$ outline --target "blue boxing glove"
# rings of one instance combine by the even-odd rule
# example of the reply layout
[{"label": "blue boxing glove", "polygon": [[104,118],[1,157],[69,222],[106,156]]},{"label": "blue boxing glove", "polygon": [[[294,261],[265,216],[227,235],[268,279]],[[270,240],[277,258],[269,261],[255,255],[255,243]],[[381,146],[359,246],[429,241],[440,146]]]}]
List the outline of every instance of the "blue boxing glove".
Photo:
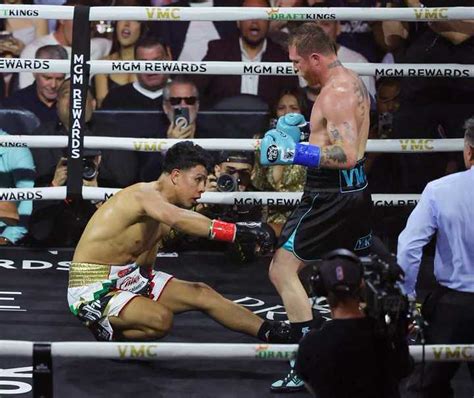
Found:
[{"label": "blue boxing glove", "polygon": [[272,129],[267,132],[261,142],[260,147],[260,163],[265,166],[274,165],[284,165],[297,164],[310,167],[319,167],[320,161],[321,148],[319,146],[296,143],[289,135],[275,129]]},{"label": "blue boxing glove", "polygon": [[287,113],[279,118],[277,122],[276,129],[290,136],[294,141],[296,143],[300,142],[304,137],[304,130],[308,124],[305,119],[303,115],[298,113]]},{"label": "blue boxing glove", "polygon": [[278,165],[293,164],[296,143],[289,135],[275,129],[272,129],[267,132],[261,141],[260,148],[260,163],[265,166],[272,165]]}]

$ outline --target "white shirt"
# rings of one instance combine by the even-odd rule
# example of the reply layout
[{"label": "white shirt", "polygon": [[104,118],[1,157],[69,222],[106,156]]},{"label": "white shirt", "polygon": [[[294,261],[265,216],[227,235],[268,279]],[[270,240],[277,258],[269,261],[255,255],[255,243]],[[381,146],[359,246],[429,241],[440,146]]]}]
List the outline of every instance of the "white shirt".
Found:
[{"label": "white shirt", "polygon": [[[200,62],[206,54],[208,48],[208,44],[210,41],[220,39],[219,34],[212,21],[191,21],[188,27],[182,51],[177,61]],[[213,0],[209,0],[201,3],[190,3],[191,7],[213,7]]]},{"label": "white shirt", "polygon": [[427,184],[419,202],[410,215],[405,228],[399,236],[397,257],[398,263],[405,272],[405,279],[403,285],[406,294],[414,296],[416,283],[424,245],[428,243],[433,235],[437,234],[434,264],[434,274],[438,282],[443,286],[459,291],[474,293],[474,165],[469,170],[452,174],[433,181]]},{"label": "white shirt", "polygon": [[[241,80],[241,94],[248,94],[257,95],[258,91],[259,75],[242,75]],[[266,50],[267,46],[267,39],[264,40],[262,48],[256,56],[252,59],[249,57],[243,46],[242,40],[243,39],[239,38],[239,44],[241,50],[242,62],[261,62],[263,54]]]},{"label": "white shirt", "polygon": [[[19,58],[30,59],[34,59],[36,51],[41,47],[48,45],[58,45],[59,43],[56,39],[53,33],[39,37],[24,48]],[[99,59],[104,57],[109,54],[113,43],[109,40],[104,38],[93,38],[91,41],[91,46],[90,50],[91,54],[91,59]],[[29,72],[21,72],[19,75],[19,88],[24,88],[30,85],[34,82],[33,74]],[[68,53],[70,58],[71,53],[71,47],[67,46],[63,46]]]},{"label": "white shirt", "polygon": [[[368,63],[368,60],[361,54],[346,47],[341,45],[337,53],[338,59],[343,63]],[[374,77],[370,76],[361,76],[360,78],[364,83],[370,95],[375,99],[376,92],[375,81]]]},{"label": "white shirt", "polygon": [[135,81],[133,84],[133,88],[140,93],[145,96],[151,99],[155,99],[163,95],[163,89],[160,89],[156,91],[151,91],[144,88],[140,85],[138,81]]}]

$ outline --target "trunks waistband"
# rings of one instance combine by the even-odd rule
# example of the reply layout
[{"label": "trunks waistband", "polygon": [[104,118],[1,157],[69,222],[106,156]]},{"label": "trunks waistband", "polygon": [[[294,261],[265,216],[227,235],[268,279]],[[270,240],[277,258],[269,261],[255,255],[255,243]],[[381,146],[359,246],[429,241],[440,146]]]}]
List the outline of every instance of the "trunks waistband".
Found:
[{"label": "trunks waistband", "polygon": [[320,192],[352,192],[362,190],[368,185],[367,179],[364,168],[365,158],[361,158],[353,168],[347,170],[312,168],[307,168],[307,175],[305,187],[305,191],[309,191],[316,190]]},{"label": "trunks waistband", "polygon": [[111,270],[111,266],[102,264],[84,263],[72,262],[70,266],[69,275],[69,282],[68,287],[71,288],[85,286],[98,282],[109,279],[110,272]]}]

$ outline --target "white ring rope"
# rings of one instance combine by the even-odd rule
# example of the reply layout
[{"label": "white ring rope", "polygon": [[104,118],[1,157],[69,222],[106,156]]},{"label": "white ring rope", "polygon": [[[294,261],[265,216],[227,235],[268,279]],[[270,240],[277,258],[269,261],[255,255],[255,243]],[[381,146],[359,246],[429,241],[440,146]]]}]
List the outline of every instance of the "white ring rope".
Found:
[{"label": "white ring rope", "polygon": [[[198,203],[229,205],[248,205],[259,206],[263,205],[278,206],[296,206],[300,200],[303,192],[205,192]],[[66,186],[60,187],[28,188],[0,188],[0,201],[43,200],[62,200],[66,199]],[[375,206],[396,206],[415,205],[420,198],[420,194],[372,194],[372,200]],[[82,194],[84,200],[107,200],[121,189],[114,188],[88,187],[83,186]]]},{"label": "white ring rope", "polygon": [[[199,343],[142,343],[126,342],[122,343],[112,342],[51,342],[51,353],[53,357],[93,358],[130,360],[130,359],[150,361],[186,359],[239,360],[253,360],[286,361],[295,357],[298,345],[266,344],[241,344]],[[428,345],[424,346],[426,362],[441,361],[470,362],[474,361],[474,345],[465,344],[457,345]],[[0,340],[0,356],[8,356],[31,357],[33,352],[33,342],[23,341]],[[421,362],[423,346],[419,345],[409,346],[410,353],[417,362]]]},{"label": "white ring rope", "polygon": [[[418,21],[460,20],[474,19],[474,7],[414,8],[394,8],[332,7],[322,8],[314,7],[274,8],[252,7],[201,7],[197,8],[187,7],[108,7],[99,6],[90,8],[90,21],[113,20],[162,21],[231,21],[256,19],[273,20],[313,21],[318,20],[349,20],[380,21],[385,20]],[[6,18],[73,19],[73,6],[26,5],[0,5],[0,16]]]},{"label": "white ring rope", "polygon": [[[405,139],[368,139],[366,153],[412,153],[453,152],[462,151],[464,146],[464,140],[460,138],[448,139],[409,138]],[[180,139],[163,139],[141,138],[108,137],[96,136],[85,136],[84,141],[84,148],[108,150],[130,150],[144,152],[164,152],[177,142],[184,141]],[[0,136],[0,147],[58,148],[65,148],[68,144],[68,136],[34,135],[11,135],[9,136]],[[260,147],[260,140],[256,139],[189,139],[193,142],[208,150],[225,150],[254,151]]]},{"label": "white ring rope", "polygon": [[[125,61],[93,60],[88,61],[91,67],[91,74],[138,73],[151,74],[155,73],[168,74],[199,74],[222,75],[273,75],[278,76],[297,75],[291,63],[285,62],[240,62],[220,61],[198,62],[168,61]],[[461,78],[474,77],[474,65],[468,64],[392,64],[370,63],[343,63],[346,67],[363,76],[387,77],[438,77]],[[0,58],[0,71],[5,73],[30,72],[63,73],[68,74],[70,70],[70,60],[36,59]]]}]

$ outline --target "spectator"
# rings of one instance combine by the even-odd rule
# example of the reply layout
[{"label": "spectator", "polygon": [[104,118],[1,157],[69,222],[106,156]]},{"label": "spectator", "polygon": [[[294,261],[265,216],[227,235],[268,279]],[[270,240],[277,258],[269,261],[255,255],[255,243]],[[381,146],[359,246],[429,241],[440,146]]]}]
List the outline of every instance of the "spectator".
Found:
[{"label": "spectator", "polygon": [[[278,45],[267,39],[269,20],[248,20],[246,21],[238,21],[239,36],[209,42],[208,51],[203,61],[216,61],[261,62],[288,62],[288,56]],[[277,101],[279,93],[286,88],[293,88],[297,86],[297,78],[292,76],[281,76],[235,75],[231,76],[219,75],[200,75],[195,78],[202,100],[209,104],[226,97],[230,97],[240,94],[246,94],[257,95],[271,106]],[[269,7],[268,0],[245,0],[242,7]]]},{"label": "spectator", "polygon": [[[160,21],[149,23],[151,31],[164,39],[170,46],[172,59],[180,61],[201,61],[205,55],[209,41],[220,39],[237,34],[237,30],[235,22],[231,21]],[[181,0],[173,2],[172,7],[205,7],[240,6],[241,0]]]},{"label": "spectator", "polygon": [[[40,37],[33,41],[25,47],[21,54],[21,58],[29,59],[34,58],[37,49],[46,45],[60,45],[65,48],[69,55],[71,54],[72,36],[72,32],[73,20],[58,20],[57,23],[56,28],[52,33]],[[91,46],[90,51],[91,59],[100,59],[109,54],[111,48],[111,44],[110,40],[103,38],[93,38],[91,41]],[[32,74],[28,72],[21,72],[19,75],[19,87],[24,88],[30,85],[34,79]],[[64,5],[69,6],[74,6],[83,4],[88,5],[87,0],[67,0]]]},{"label": "spectator", "polygon": [[[103,150],[100,165],[100,172],[97,178],[99,186],[103,187],[122,188],[137,182],[137,157],[135,152],[112,150]],[[58,185],[57,174],[59,161],[64,154],[61,149],[47,149],[37,148],[32,151],[37,168],[37,173],[36,186],[43,186]],[[44,134],[57,136],[60,135],[68,135],[69,126],[69,111],[70,81],[66,80],[59,89],[56,110],[59,122],[53,122],[45,123],[39,126],[35,133],[43,135]],[[120,137],[120,129],[115,125],[106,124],[97,122],[93,117],[93,112],[95,108],[95,100],[90,90],[89,91],[86,104],[85,117],[86,126],[85,135]]]},{"label": "spectator", "polygon": [[[78,242],[89,220],[101,203],[100,201],[88,201],[80,200],[42,201],[35,202],[30,222],[30,237],[33,245],[39,245],[47,247],[55,246],[64,247],[74,247]],[[101,156],[99,150],[89,150],[85,149],[83,155],[83,162],[88,167],[84,169],[83,178],[83,186],[97,187],[100,170]],[[55,169],[55,173],[51,185],[54,186],[65,186],[67,181],[67,157],[61,157]]]},{"label": "spectator", "polygon": [[[0,147],[0,188],[30,188],[34,187],[35,168],[30,150],[28,148],[20,147],[12,148]],[[32,201],[28,200],[23,200],[16,202],[1,202],[3,206],[7,206],[7,214],[3,213],[0,217],[0,245],[15,245],[19,243],[26,234],[28,229],[28,220],[32,210]],[[0,130],[0,135],[7,135],[6,131]]]},{"label": "spectator", "polygon": [[[284,166],[278,165],[266,167],[260,165],[258,159],[255,163],[252,176],[252,182],[257,189],[263,191],[289,192],[294,191],[298,192],[303,191],[306,175],[306,168],[298,165]],[[288,113],[306,113],[306,102],[303,93],[297,88],[292,90],[286,90],[281,93],[277,104],[272,113],[272,123],[274,127],[278,118]],[[278,208],[269,208],[266,221],[274,230],[277,236],[279,236],[282,228],[293,208],[276,207]],[[261,134],[255,138],[263,138]],[[259,153],[256,157],[259,159]]]},{"label": "spectator", "polygon": [[[462,124],[472,113],[472,92],[474,92],[474,80],[468,77],[451,78],[447,77],[406,77],[401,80],[400,107],[394,115],[393,126],[394,136],[401,139],[442,138],[459,138],[463,136]],[[396,21],[383,21],[383,28],[386,42],[393,54],[397,63],[420,64],[474,64],[474,32],[469,22],[457,21],[435,21],[428,23],[408,23]],[[403,185],[403,192],[417,193],[422,191],[427,182],[453,171],[453,167],[448,168],[448,163],[455,163],[454,169],[462,169],[462,158],[436,153],[432,153],[421,156],[401,155],[400,160]],[[446,1],[424,0],[422,5],[429,7],[471,6],[473,2],[466,0],[450,0]],[[421,4],[419,0],[404,0],[408,7],[419,7]]]},{"label": "spectator", "polygon": [[[117,21],[115,25],[114,39],[112,49],[113,52],[103,59],[117,61],[129,61],[135,59],[135,45],[142,33],[143,24],[138,21]],[[137,75],[128,73],[122,74],[113,73],[108,75],[100,74],[94,77],[96,97],[99,108],[107,94],[112,88],[135,82]]]},{"label": "spectator", "polygon": [[[42,123],[57,121],[56,108],[56,102],[59,88],[65,78],[65,73],[34,73],[34,82],[27,87],[16,92],[4,101],[4,105],[8,107],[26,109],[35,114]],[[46,45],[37,49],[35,54],[35,58],[42,59],[68,59],[67,51],[61,46],[57,45]]]},{"label": "spectator", "polygon": [[[474,314],[472,310],[474,303],[474,247],[473,243],[474,225],[473,201],[474,195],[474,116],[466,121],[463,152],[465,165],[468,170],[450,175],[428,183],[422,194],[421,199],[411,214],[404,230],[399,236],[398,245],[398,262],[405,272],[404,289],[407,294],[414,296],[416,283],[424,247],[436,235],[436,249],[434,263],[434,274],[438,284],[437,288],[428,295],[423,304],[422,313],[428,324],[425,334],[427,344],[472,344],[474,340]],[[450,381],[460,366],[460,362],[434,362],[426,363],[417,368],[407,384],[409,397],[453,397],[453,392]],[[468,364],[472,380],[474,380],[474,362]]]},{"label": "spectator", "polygon": [[[197,128],[196,121],[199,108],[199,93],[194,83],[186,77],[178,76],[173,80],[168,82],[164,88],[163,93],[163,110],[167,117],[169,124],[166,136],[171,139],[191,139],[197,137]],[[139,153],[140,165],[140,181],[149,182],[158,179],[162,171],[163,156],[159,153],[145,153]]]},{"label": "spectator", "polygon": [[[137,73],[137,81],[116,87],[109,92],[102,105],[102,109],[141,110],[156,110],[161,108],[163,100],[162,96],[164,87],[170,75],[157,73],[151,74]],[[143,37],[135,44],[135,59],[145,61],[169,61],[170,59],[167,48],[160,38],[150,34]]]}]

